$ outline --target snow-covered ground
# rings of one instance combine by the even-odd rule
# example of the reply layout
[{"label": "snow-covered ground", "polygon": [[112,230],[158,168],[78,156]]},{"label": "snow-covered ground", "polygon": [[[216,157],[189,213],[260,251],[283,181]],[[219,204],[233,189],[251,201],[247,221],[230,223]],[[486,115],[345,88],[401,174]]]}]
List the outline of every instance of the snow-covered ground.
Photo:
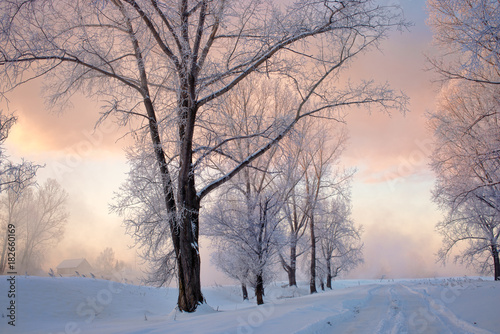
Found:
[{"label": "snow-covered ground", "polygon": [[[239,286],[225,286],[207,287],[203,289],[208,305],[202,305],[195,314],[184,314],[175,311],[177,289],[136,286],[86,278],[46,278],[17,276],[15,282],[8,280],[9,276],[0,276],[0,333],[183,333],[385,333],[500,333],[500,283],[478,278],[465,278],[374,281],[335,281],[333,290],[309,296],[307,285],[291,288],[275,284],[266,289],[265,305],[255,306],[255,299],[243,303]],[[7,309],[12,299],[8,296],[12,286],[15,291],[15,327],[8,324],[11,311]]]}]

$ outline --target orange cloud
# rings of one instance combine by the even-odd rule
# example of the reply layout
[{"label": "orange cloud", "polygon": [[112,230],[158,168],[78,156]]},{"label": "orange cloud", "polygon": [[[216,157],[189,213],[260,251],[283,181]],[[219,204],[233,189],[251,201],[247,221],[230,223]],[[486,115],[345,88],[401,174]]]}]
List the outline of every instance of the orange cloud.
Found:
[{"label": "orange cloud", "polygon": [[14,147],[22,155],[38,152],[59,151],[67,152],[75,151],[79,154],[90,150],[94,151],[105,150],[109,152],[121,152],[123,146],[122,142],[117,145],[116,141],[124,135],[124,129],[119,129],[118,125],[109,120],[96,129],[94,128],[99,116],[99,104],[81,96],[75,96],[72,100],[73,107],[61,113],[56,113],[48,109],[40,93],[40,80],[36,80],[18,88],[7,96],[10,102],[2,102],[2,110],[13,112],[18,116],[18,121],[12,130],[8,140],[9,145]]}]

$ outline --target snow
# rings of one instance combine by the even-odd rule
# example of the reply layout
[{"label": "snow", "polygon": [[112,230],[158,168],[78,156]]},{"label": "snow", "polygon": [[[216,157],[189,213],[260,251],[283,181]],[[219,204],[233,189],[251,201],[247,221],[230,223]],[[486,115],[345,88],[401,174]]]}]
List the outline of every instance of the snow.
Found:
[{"label": "snow", "polygon": [[16,299],[16,327],[10,326],[6,308],[9,304],[8,292],[11,287],[7,276],[0,276],[0,333],[138,333],[342,333],[499,333],[500,283],[485,278],[446,278],[380,281],[368,280],[349,280],[333,282],[333,289],[309,296],[307,283],[292,288],[276,283],[266,288],[265,305],[257,306],[254,298],[249,301],[242,301],[240,286],[217,286],[202,288],[208,304],[202,304],[194,314],[183,313],[176,310],[177,290],[173,288],[157,288],[117,283],[110,281],[76,277],[33,277],[17,276],[15,281]]}]

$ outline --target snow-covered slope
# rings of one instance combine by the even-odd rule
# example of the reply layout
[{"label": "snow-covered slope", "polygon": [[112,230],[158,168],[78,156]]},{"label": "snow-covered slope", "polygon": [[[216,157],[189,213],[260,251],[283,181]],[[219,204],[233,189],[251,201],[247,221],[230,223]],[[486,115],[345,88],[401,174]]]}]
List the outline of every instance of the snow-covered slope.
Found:
[{"label": "snow-covered slope", "polygon": [[203,288],[208,305],[201,305],[195,315],[175,312],[177,289],[143,287],[86,278],[46,278],[17,276],[15,283],[15,327],[8,325],[10,312],[7,308],[11,299],[7,294],[11,286],[7,276],[0,276],[0,333],[210,333],[455,333],[500,333],[500,283],[488,280],[463,278],[384,281],[336,281],[333,290],[308,296],[307,287],[289,288],[275,284],[266,289],[266,305],[256,306],[254,300],[242,302],[239,286],[222,286]]}]

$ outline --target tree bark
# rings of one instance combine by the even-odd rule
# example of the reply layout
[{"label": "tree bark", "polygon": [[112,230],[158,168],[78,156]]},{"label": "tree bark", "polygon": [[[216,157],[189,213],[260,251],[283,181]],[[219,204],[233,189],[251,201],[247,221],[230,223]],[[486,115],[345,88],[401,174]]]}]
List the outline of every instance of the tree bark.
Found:
[{"label": "tree bark", "polygon": [[[178,260],[179,290],[178,306],[181,311],[192,312],[196,310],[197,305],[203,303],[204,298],[201,292],[200,260],[199,249],[199,215],[200,203],[196,193],[193,173],[191,169],[191,150],[182,150],[186,156],[183,161],[187,166],[181,166],[181,171],[179,177],[179,192],[178,199],[180,207],[179,217],[180,223],[179,232],[179,251],[177,255]],[[185,167],[189,172],[183,173]]]},{"label": "tree bark", "polygon": [[[155,110],[148,87],[147,75],[145,70],[143,58],[137,41],[129,24],[140,75],[143,101],[149,119],[149,130],[156,158],[160,171],[166,207],[169,214],[169,227],[177,260],[178,282],[179,289],[178,304],[179,311],[194,312],[198,304],[202,303],[204,299],[201,292],[200,259],[198,245],[199,215],[200,201],[196,193],[192,161],[192,144],[197,106],[194,100],[194,91],[195,83],[192,75],[187,75],[185,70],[178,74],[181,82],[178,102],[180,123],[178,128],[181,147],[179,157],[180,167],[178,179],[178,198],[176,203],[170,174],[164,152]],[[185,65],[180,68],[185,69]]]},{"label": "tree bark", "polygon": [[245,283],[241,283],[242,291],[243,300],[247,300],[249,299],[248,297],[248,293],[247,288]]},{"label": "tree bark", "polygon": [[310,223],[311,248],[311,252],[310,277],[310,294],[317,293],[316,284],[316,241],[314,227],[314,218],[315,217],[311,216]]},{"label": "tree bark", "polygon": [[289,284],[289,286],[297,286],[296,279],[296,245],[292,244],[290,247],[290,265],[288,264],[281,254],[280,255],[281,263],[283,268],[286,272],[288,276]]},{"label": "tree bark", "polygon": [[326,260],[327,270],[327,275],[326,282],[327,288],[332,289],[331,280],[332,282],[331,267],[331,260],[329,259]]},{"label": "tree bark", "polygon": [[289,267],[289,271],[287,271],[289,282],[289,286],[297,286],[296,279],[296,269],[291,267]]},{"label": "tree bark", "polygon": [[148,112],[150,132],[156,157],[161,173],[166,206],[169,213],[169,225],[177,260],[179,294],[178,299],[178,307],[180,311],[194,312],[198,304],[202,303],[204,299],[201,292],[200,261],[198,241],[200,201],[196,193],[192,161],[192,137],[194,129],[194,120],[196,109],[191,102],[185,102],[189,100],[185,94],[181,100],[185,103],[181,103],[182,108],[181,116],[184,120],[179,129],[179,134],[182,142],[180,158],[180,170],[178,180],[178,200],[177,205],[174,198],[171,178],[167,166],[153,106],[149,98],[145,98],[145,105]]},{"label": "tree bark", "polygon": [[290,248],[290,265],[287,272],[289,281],[289,286],[297,286],[296,279],[296,257],[297,259],[296,252],[296,242],[297,241],[293,242]]},{"label": "tree bark", "polygon": [[178,103],[180,123],[178,127],[180,143],[178,186],[178,210],[177,214],[179,241],[179,252],[176,253],[177,257],[179,288],[178,306],[181,311],[194,312],[199,304],[203,303],[204,299],[201,290],[201,286],[199,244],[199,220],[200,200],[196,191],[193,166],[193,140],[197,109],[194,90],[196,84],[193,74],[186,71],[179,74],[181,84]]},{"label": "tree bark", "polygon": [[[200,204],[196,192],[192,167],[192,141],[183,139],[181,158],[181,170],[178,181],[178,211],[173,192],[172,183],[161,141],[155,112],[150,99],[146,97],[144,102],[149,118],[149,127],[156,158],[158,163],[162,180],[166,206],[169,213],[169,226],[177,261],[179,294],[178,299],[178,307],[180,311],[194,312],[198,304],[202,303],[204,299],[201,292],[200,261],[198,245],[199,213]],[[180,131],[182,139],[186,135],[184,126]]]},{"label": "tree bark", "polygon": [[263,296],[264,294],[263,278],[262,275],[257,275],[257,282],[255,290],[255,294],[257,299],[257,304],[260,305],[264,304]]},{"label": "tree bark", "polygon": [[178,283],[179,287],[178,306],[180,311],[190,312],[194,312],[199,304],[203,303],[204,299],[201,291],[200,260],[198,244],[198,231],[199,223],[198,219],[199,211],[199,203],[195,196],[194,203],[187,201],[182,214],[182,224],[179,230],[179,252],[177,257],[178,273]]},{"label": "tree bark", "polygon": [[493,244],[491,247],[492,254],[494,262],[494,280],[496,281],[500,281],[500,264],[499,253],[497,245]]}]

